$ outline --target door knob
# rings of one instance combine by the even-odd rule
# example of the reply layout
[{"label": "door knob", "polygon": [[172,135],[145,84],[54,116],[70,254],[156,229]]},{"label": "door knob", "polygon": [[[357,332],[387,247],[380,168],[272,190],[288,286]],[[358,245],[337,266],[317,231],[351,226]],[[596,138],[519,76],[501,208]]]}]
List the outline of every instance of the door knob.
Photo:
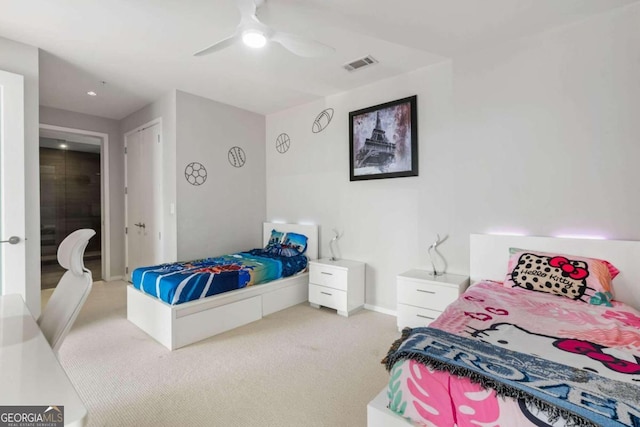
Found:
[{"label": "door knob", "polygon": [[133,224],[136,226],[142,228],[146,228],[145,224],[143,223],[135,223],[137,224]]},{"label": "door knob", "polygon": [[4,240],[0,241],[0,243],[8,243],[13,245],[18,244],[21,240],[19,237],[15,236],[11,236],[8,240]]}]

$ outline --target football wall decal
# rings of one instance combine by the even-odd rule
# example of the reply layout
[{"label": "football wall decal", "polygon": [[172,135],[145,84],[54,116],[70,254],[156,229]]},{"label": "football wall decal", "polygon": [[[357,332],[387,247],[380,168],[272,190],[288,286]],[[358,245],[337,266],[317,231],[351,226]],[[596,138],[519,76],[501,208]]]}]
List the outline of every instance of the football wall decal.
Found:
[{"label": "football wall decal", "polygon": [[334,113],[333,108],[328,108],[322,111],[315,119],[312,125],[312,129],[313,133],[318,133],[324,130],[330,123],[333,117]]}]

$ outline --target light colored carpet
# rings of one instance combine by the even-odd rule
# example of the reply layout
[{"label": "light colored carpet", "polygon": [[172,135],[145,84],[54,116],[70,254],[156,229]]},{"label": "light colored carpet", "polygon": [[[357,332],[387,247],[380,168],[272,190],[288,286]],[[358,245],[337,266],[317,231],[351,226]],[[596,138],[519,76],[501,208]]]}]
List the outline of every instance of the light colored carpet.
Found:
[{"label": "light colored carpet", "polygon": [[[259,321],[172,352],[162,346],[126,320],[126,286],[124,282],[96,282],[89,298],[59,353],[59,359],[89,410],[89,426],[366,426],[366,404],[385,386],[388,375],[380,363],[392,342],[399,337],[395,317],[364,310],[348,318],[339,317],[334,310],[314,308],[301,304],[271,315]],[[43,290],[43,306],[52,291]]]}]

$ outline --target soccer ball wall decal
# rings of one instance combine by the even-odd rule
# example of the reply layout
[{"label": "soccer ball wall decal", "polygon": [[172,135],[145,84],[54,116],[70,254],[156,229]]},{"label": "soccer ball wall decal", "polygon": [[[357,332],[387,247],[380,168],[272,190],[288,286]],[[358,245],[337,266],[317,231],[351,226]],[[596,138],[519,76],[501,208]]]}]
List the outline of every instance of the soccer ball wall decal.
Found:
[{"label": "soccer ball wall decal", "polygon": [[197,162],[192,162],[187,165],[185,169],[185,177],[188,182],[192,185],[197,186],[202,185],[206,181],[207,177],[207,172],[205,167],[201,163]]}]

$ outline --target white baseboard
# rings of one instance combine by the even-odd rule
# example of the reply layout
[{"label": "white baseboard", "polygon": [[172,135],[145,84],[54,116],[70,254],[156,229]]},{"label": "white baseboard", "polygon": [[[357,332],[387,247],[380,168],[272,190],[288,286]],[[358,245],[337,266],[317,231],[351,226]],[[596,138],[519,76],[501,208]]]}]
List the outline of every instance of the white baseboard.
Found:
[{"label": "white baseboard", "polygon": [[397,317],[397,311],[388,309],[381,307],[368,304],[365,304],[364,308],[368,310],[369,310],[392,316]]},{"label": "white baseboard", "polygon": [[123,280],[123,277],[125,276],[111,276],[104,279],[104,282],[110,282],[112,281]]}]

